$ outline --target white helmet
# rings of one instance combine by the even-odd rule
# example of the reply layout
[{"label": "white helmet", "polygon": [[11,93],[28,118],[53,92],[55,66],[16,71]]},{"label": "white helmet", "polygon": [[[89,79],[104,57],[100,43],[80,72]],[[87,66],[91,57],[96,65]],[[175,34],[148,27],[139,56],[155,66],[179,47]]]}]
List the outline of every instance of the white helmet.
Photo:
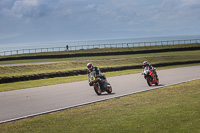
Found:
[{"label": "white helmet", "polygon": [[93,64],[92,63],[88,63],[87,66],[87,67],[90,71],[93,67]]},{"label": "white helmet", "polygon": [[144,66],[148,64],[147,60],[146,62],[145,60],[143,63]]}]

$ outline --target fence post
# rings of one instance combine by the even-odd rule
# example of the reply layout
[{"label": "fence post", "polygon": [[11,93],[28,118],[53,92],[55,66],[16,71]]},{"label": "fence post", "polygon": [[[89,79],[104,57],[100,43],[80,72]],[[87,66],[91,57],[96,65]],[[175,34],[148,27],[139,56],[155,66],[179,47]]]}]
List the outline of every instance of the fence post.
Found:
[{"label": "fence post", "polygon": [[[111,48],[116,46],[116,48],[120,47],[124,48],[125,47],[131,47],[131,43],[133,47],[138,46],[143,46],[144,43],[144,46],[150,46],[148,45],[153,46],[155,43],[155,46],[159,45],[163,46],[164,45],[169,45],[174,44],[172,45],[179,44],[190,44],[199,43],[200,39],[189,39],[191,40],[187,39],[189,40],[173,40],[165,41],[143,42],[127,43],[122,43],[100,44],[87,45],[75,46],[71,46],[74,47],[76,51],[77,50],[80,48],[84,49],[84,47],[86,47],[85,49],[95,48],[95,47],[100,49],[102,46],[102,48],[106,48],[106,45],[108,45],[108,49],[110,45],[110,49]],[[51,52],[51,49],[52,49],[53,52],[58,50],[60,51],[64,48],[66,47],[52,47],[52,48],[46,48],[30,49],[13,50],[9,51],[1,51],[2,55],[6,56],[7,55],[20,54],[24,54],[29,52],[30,53],[34,53],[34,52],[36,53],[41,51],[42,52],[46,50],[48,51],[46,52]],[[69,50],[71,50],[74,48],[69,47]]]}]

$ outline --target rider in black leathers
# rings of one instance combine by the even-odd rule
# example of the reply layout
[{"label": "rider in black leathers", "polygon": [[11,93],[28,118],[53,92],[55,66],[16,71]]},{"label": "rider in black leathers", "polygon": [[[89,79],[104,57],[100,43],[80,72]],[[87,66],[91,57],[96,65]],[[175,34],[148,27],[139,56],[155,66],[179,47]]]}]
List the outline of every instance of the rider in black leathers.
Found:
[{"label": "rider in black leathers", "polygon": [[[88,70],[87,68],[88,77],[89,75],[92,71],[95,71],[96,72],[96,76],[100,77],[99,83],[100,81],[102,84],[103,81],[101,79],[105,80],[105,85],[109,85],[109,83],[108,83],[106,78],[104,74],[101,74],[101,72],[99,68],[94,66],[93,65],[92,63],[88,63],[87,66]],[[92,85],[90,84],[89,84],[90,86]]]},{"label": "rider in black leathers", "polygon": [[93,71],[97,72],[96,73],[96,75],[100,75],[101,73],[100,69],[97,67],[93,66],[93,64],[92,63],[88,63],[87,66],[88,69],[87,70],[88,76],[90,72],[91,73]]}]

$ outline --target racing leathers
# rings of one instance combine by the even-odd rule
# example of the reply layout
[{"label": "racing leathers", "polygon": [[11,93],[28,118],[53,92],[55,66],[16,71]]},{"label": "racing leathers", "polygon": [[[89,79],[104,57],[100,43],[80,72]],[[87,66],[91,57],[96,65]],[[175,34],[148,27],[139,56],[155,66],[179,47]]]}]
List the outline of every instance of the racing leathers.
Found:
[{"label": "racing leathers", "polygon": [[143,68],[142,72],[143,74],[145,69],[148,70],[152,69],[152,71],[155,75],[157,77],[156,69],[150,64],[145,64],[147,65],[143,65],[142,70]]},{"label": "racing leathers", "polygon": [[[99,68],[94,66],[92,68],[87,70],[88,75],[89,77],[89,74],[93,71],[97,72],[96,73],[96,76],[99,77],[99,82],[104,84],[105,86],[103,87],[108,88],[106,86],[110,84],[108,83],[106,78],[105,75],[106,74],[101,74],[101,72]],[[91,86],[90,82],[89,85]],[[104,82],[106,83],[103,83]]]}]

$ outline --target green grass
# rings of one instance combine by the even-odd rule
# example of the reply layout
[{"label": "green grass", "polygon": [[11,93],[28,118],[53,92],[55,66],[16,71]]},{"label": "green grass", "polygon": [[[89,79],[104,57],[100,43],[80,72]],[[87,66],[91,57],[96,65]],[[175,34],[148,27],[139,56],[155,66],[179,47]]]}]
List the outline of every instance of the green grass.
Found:
[{"label": "green grass", "polygon": [[[42,86],[52,85],[66,83],[81,81],[89,79],[87,75],[79,75],[77,76],[60,77],[45,79],[34,80],[26,81],[16,82],[12,83],[8,83],[0,84],[0,92],[7,91],[22,89],[29,88],[37,87]],[[106,75],[106,77],[110,77],[123,75],[136,73],[141,72],[141,69],[136,69],[132,70],[129,70],[113,72],[109,72],[105,73]]]},{"label": "green grass", "polygon": [[[86,80],[88,79],[87,75],[79,75],[77,76],[60,77],[45,79],[33,80],[27,81],[23,81],[11,83],[8,83],[0,84],[0,92],[7,91],[9,91],[21,89],[30,88],[42,86],[52,85],[65,83],[81,81]],[[110,77],[124,75],[130,74],[139,73],[143,70],[139,69],[132,69],[130,70],[118,71],[110,72],[106,72],[106,77]],[[159,70],[174,68],[183,67],[187,66],[200,65],[200,63],[198,63],[196,64],[178,65],[169,66],[165,67],[160,67],[156,69]]]},{"label": "green grass", "polygon": [[68,132],[73,133],[115,133],[134,133],[132,132],[142,133],[196,133],[200,132],[200,96],[199,98],[200,92],[199,88],[200,84],[200,80],[196,80],[181,84],[169,86],[154,90],[113,99],[88,105],[48,114],[31,118],[21,120],[13,122],[5,123],[0,125],[0,131],[3,133],[28,133],[35,133],[39,132],[44,133],[64,133]]},{"label": "green grass", "polygon": [[182,51],[170,52],[155,53],[141,54],[126,55],[122,55],[106,56],[99,56],[83,57],[79,57],[63,58],[59,58],[43,59],[35,59],[19,60],[6,61],[2,61],[1,60],[0,65],[9,64],[26,63],[37,63],[54,62],[71,61],[78,61],[87,60],[91,61],[95,60],[99,60],[116,59],[124,59],[132,57],[132,58],[141,57],[149,57],[166,56],[180,56],[184,54],[185,55],[191,56],[193,55],[198,56],[200,51],[198,50],[194,51],[188,51],[180,52]]},{"label": "green grass", "polygon": [[95,66],[97,66],[101,68],[110,67],[128,66],[135,65],[141,65],[144,60],[148,61],[152,64],[170,62],[187,61],[196,60],[200,60],[200,50],[196,50],[194,51],[174,52],[167,52],[150,54],[134,55],[109,56],[95,57],[84,57],[74,58],[70,61],[64,62],[50,63],[36,64],[24,65],[0,66],[0,78],[6,77],[21,76],[31,75],[45,73],[60,72],[64,72],[72,70],[84,70],[86,69],[86,65],[88,62],[92,62]]},{"label": "green grass", "polygon": [[99,49],[99,48],[83,50],[68,51],[52,52],[37,53],[25,54],[18,55],[6,56],[0,56],[0,58],[17,57],[25,57],[32,56],[49,55],[55,55],[72,54],[89,53],[96,53],[113,52],[117,52],[134,51],[150,50],[165,49],[180,48],[195,47],[199,47],[200,45],[200,43],[195,43],[197,44],[187,44],[171,45],[149,46],[143,47],[145,46],[136,47],[120,48],[103,48]]},{"label": "green grass", "polygon": [[[19,76],[25,76],[45,73],[66,72],[72,70],[86,70],[86,63],[91,62],[96,66],[101,68],[110,67],[128,66],[135,65],[141,65],[144,60],[146,60],[152,64],[159,63],[172,62],[185,61],[196,60],[200,60],[200,50],[195,50],[191,51],[187,51],[154,53],[142,54],[125,55],[107,56],[82,57],[67,58],[45,59],[29,60],[5,61],[1,61],[0,64],[6,64],[25,63],[40,62],[44,62],[40,63],[25,65],[18,65],[4,66],[0,66],[0,78]],[[6,91],[34,87],[43,86],[47,85],[58,84],[77,81],[86,80],[88,76],[82,75],[78,76],[72,76],[59,78],[44,79],[29,81],[25,81],[13,83],[0,84],[0,91]],[[191,46],[195,47],[200,45],[200,44],[194,44],[190,45],[180,45],[148,47],[124,48],[99,49],[86,50],[74,51],[69,51],[58,53],[56,54],[63,54],[68,52],[71,53],[91,52],[104,52],[128,51],[132,50],[133,51],[151,49],[158,49],[179,47],[187,47]],[[138,68],[137,70],[129,70],[117,72],[106,73],[107,76],[112,76],[128,74],[132,73],[141,72]],[[40,54],[52,54],[50,53],[37,53]],[[45,63],[50,61],[55,63]],[[65,61],[63,62],[55,62],[57,61]],[[22,55],[25,56],[27,55]]]}]

